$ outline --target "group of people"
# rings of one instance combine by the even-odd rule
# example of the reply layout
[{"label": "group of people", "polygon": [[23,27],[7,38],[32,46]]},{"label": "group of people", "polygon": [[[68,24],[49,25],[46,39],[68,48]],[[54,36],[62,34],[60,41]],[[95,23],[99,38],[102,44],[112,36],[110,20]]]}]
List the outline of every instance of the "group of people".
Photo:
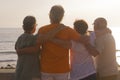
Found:
[{"label": "group of people", "polygon": [[50,24],[41,27],[36,35],[32,34],[35,32],[37,24],[34,16],[26,16],[23,21],[23,27],[24,33],[20,35],[20,36],[16,42],[15,47],[18,57],[16,69],[16,80],[117,80],[117,76],[118,72],[115,53],[116,53],[115,42],[115,41],[111,33],[111,31],[107,26],[107,22],[104,18],[100,17],[96,19],[95,20],[93,24],[94,26],[94,31],[89,33],[88,29],[88,25],[86,21],[82,19],[80,20],[76,20],[74,23],[74,29],[71,28],[61,23],[62,20],[64,15],[64,10],[62,6],[58,5],[55,5],[51,8],[49,16],[50,20]]}]

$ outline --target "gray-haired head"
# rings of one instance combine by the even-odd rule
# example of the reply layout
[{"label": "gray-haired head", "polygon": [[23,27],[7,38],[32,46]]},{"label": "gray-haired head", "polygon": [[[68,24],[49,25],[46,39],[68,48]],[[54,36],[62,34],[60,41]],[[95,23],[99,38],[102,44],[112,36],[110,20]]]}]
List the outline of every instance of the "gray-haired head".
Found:
[{"label": "gray-haired head", "polygon": [[50,18],[50,22],[53,23],[60,23],[64,15],[64,10],[62,6],[58,5],[55,5],[51,8],[49,16]]}]

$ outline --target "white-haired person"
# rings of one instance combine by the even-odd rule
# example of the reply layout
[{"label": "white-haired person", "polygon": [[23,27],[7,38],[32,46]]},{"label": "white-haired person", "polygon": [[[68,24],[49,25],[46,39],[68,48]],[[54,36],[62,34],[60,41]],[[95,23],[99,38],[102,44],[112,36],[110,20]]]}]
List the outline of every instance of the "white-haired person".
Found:
[{"label": "white-haired person", "polygon": [[[97,72],[99,77],[98,80],[117,80],[118,70],[116,59],[116,47],[114,38],[112,34],[111,33],[101,34],[103,32],[108,28],[107,26],[107,22],[105,18],[100,17],[96,19],[95,18],[94,24],[94,28],[96,39],[95,38],[96,47],[100,54],[96,57],[96,66]],[[99,35],[100,34],[102,35]]]}]

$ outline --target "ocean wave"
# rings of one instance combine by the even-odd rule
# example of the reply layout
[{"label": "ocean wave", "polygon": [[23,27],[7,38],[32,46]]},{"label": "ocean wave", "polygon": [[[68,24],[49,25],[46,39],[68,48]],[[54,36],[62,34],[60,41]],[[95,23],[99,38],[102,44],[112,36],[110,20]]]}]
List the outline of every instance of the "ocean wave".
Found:
[{"label": "ocean wave", "polygon": [[16,41],[0,41],[0,43],[14,43]]},{"label": "ocean wave", "polygon": [[0,60],[0,62],[12,62],[17,60]]},{"label": "ocean wave", "polygon": [[16,54],[16,51],[0,51],[0,54]]}]

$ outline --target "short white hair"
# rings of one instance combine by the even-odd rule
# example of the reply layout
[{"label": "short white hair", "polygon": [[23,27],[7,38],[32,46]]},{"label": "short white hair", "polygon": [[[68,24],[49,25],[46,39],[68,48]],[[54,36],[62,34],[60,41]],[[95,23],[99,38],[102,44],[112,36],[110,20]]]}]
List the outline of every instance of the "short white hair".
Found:
[{"label": "short white hair", "polygon": [[107,26],[107,20],[105,18],[101,17],[97,18],[94,22],[94,23],[98,24],[97,28],[102,29],[106,28]]}]

